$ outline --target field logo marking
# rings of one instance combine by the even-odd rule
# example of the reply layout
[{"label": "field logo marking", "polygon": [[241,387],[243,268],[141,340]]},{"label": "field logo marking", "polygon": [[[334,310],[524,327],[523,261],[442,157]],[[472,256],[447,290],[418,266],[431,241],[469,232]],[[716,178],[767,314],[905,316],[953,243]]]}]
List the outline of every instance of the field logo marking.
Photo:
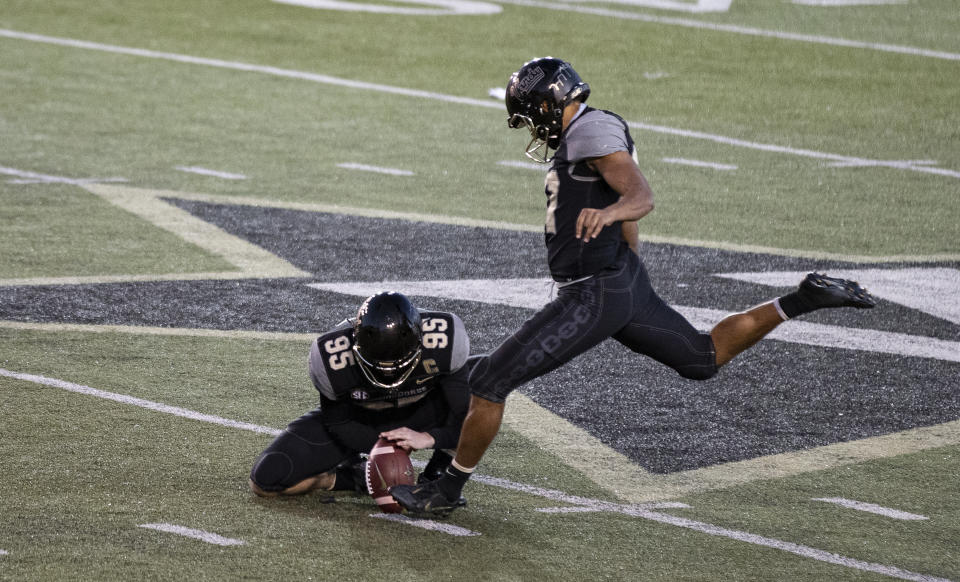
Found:
[{"label": "field logo marking", "polygon": [[156,281],[267,278],[287,278],[312,277],[311,273],[299,269],[287,261],[260,247],[253,244],[166,202],[161,198],[185,198],[181,193],[168,191],[143,189],[105,184],[82,184],[83,188],[112,204],[220,258],[237,267],[237,271],[128,275],[82,276],[0,279],[1,286],[53,285]]},{"label": "field logo marking", "polygon": [[895,519],[911,521],[928,520],[928,517],[899,510],[885,507],[879,505],[841,498],[814,498],[811,500],[835,504],[842,507],[875,514]]},{"label": "field logo marking", "polygon": [[[766,339],[826,347],[885,353],[914,357],[927,357],[945,361],[960,362],[960,342],[900,333],[858,328],[852,328],[801,321],[791,321],[783,324],[768,335]],[[538,309],[552,299],[550,281],[546,279],[480,279],[476,280],[388,281],[391,287],[408,295],[472,301],[489,304]],[[904,303],[910,307],[932,309],[925,293],[932,295],[934,303],[939,296],[946,298],[960,296],[960,271],[949,269],[936,270],[956,274],[956,281],[948,277],[935,288],[943,293],[934,295],[914,282],[915,269],[854,271],[846,274],[862,281],[891,281],[890,293],[885,286],[879,296],[892,301]],[[312,288],[362,297],[366,297],[383,287],[385,281],[362,282],[310,283]],[[675,309],[685,316],[698,329],[708,331],[729,312],[706,308],[673,305]],[[779,273],[774,273],[778,286],[793,287],[802,279],[805,273],[784,275],[790,282],[780,285]],[[903,286],[893,287],[896,281],[906,282]],[[903,295],[904,290],[913,291],[913,295]],[[950,307],[942,306],[946,309],[957,307],[948,300]],[[766,274],[760,273],[756,277],[760,279]]]},{"label": "field logo marking", "polygon": [[247,543],[242,540],[224,537],[207,531],[166,523],[149,523],[139,525],[138,527],[174,534],[202,541],[211,544],[223,546],[235,546],[244,545]]},{"label": "field logo marking", "polygon": [[[744,485],[762,479],[774,479],[854,464],[880,458],[894,457],[935,448],[960,444],[960,420],[876,437],[837,443],[811,449],[773,455],[669,474],[652,474],[580,428],[540,406],[516,390],[509,396],[504,421],[506,426],[549,450],[598,485],[631,503],[661,502],[685,495]],[[213,330],[18,322],[0,321],[0,328],[5,328],[48,332],[127,333],[143,335],[206,337],[225,337],[260,340],[310,342],[315,335]],[[131,397],[107,392],[58,380],[0,369],[0,375],[135,405],[184,417],[272,435],[280,434],[280,430],[247,423],[232,425],[233,421]],[[582,505],[584,499],[530,486],[512,486],[509,482],[476,475],[474,481],[521,490],[559,502]]]},{"label": "field logo marking", "polygon": [[[960,303],[957,299],[960,295],[960,269],[942,267],[937,268],[865,269],[831,271],[829,275],[857,280],[875,296],[927,313],[960,326]],[[718,274],[720,277],[776,287],[792,287],[803,278],[805,272],[771,272],[766,272]]]},{"label": "field logo marking", "polygon": [[434,8],[413,8],[396,5],[384,5],[342,0],[271,0],[276,3],[292,5],[317,9],[323,9],[353,12],[364,12],[386,14],[427,16],[446,15],[485,15],[501,13],[502,9],[498,4],[486,2],[462,0],[405,0],[405,3],[410,4],[429,6]]},{"label": "field logo marking", "polygon": [[[262,278],[307,278],[313,275],[297,268],[287,261],[239,237],[230,234],[168,203],[163,199],[175,199],[209,203],[315,212],[525,232],[542,232],[542,225],[520,224],[455,216],[427,214],[316,203],[276,201],[243,196],[219,195],[147,189],[105,184],[82,184],[83,188],[153,224],[237,266],[237,271],[153,274],[47,277],[0,279],[0,286],[59,285],[186,280],[224,280]],[[894,256],[861,256],[710,241],[643,235],[640,240],[651,243],[670,244],[733,251],[851,262],[924,262],[960,260],[960,255]],[[453,282],[459,289],[471,284],[487,287],[491,281],[466,281]],[[503,281],[511,289],[525,285],[521,280]],[[538,308],[548,300],[545,291],[532,296],[545,301],[532,308]],[[522,289],[517,294],[526,294],[530,290]],[[545,290],[546,282],[537,282]],[[441,283],[431,282],[435,289]]]}]

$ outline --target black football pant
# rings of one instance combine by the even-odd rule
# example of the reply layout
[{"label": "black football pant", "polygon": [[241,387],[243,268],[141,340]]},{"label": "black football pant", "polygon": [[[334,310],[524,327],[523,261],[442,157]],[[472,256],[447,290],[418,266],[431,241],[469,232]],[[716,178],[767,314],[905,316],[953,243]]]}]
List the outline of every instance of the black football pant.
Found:
[{"label": "black football pant", "polygon": [[710,334],[700,332],[659,297],[652,288],[644,264],[634,252],[623,252],[615,266],[589,279],[561,287],[556,298],[523,324],[521,328],[494,351],[480,360],[470,375],[471,393],[494,402],[503,402],[511,391],[529,381],[553,370],[606,339],[612,337],[635,352],[646,355],[676,370],[681,376],[692,379],[708,379],[717,371],[714,347]]},{"label": "black football pant", "polygon": [[[264,491],[273,492],[283,491],[305,479],[332,470],[342,463],[356,458],[359,453],[368,453],[373,443],[364,450],[353,450],[332,437],[321,419],[321,414],[319,406],[290,423],[259,456],[251,470],[250,479]],[[378,433],[405,426],[418,431],[426,431],[443,422],[446,417],[446,410],[439,411],[432,406],[415,405],[406,408],[380,414],[371,412],[369,425]],[[378,421],[374,419],[378,416],[385,417]]]}]

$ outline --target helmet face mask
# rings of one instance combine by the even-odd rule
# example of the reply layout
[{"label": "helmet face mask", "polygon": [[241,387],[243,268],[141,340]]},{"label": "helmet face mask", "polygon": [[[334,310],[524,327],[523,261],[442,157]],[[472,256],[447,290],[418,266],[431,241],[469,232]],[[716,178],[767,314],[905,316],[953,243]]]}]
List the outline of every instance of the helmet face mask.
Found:
[{"label": "helmet face mask", "polygon": [[370,383],[380,388],[394,390],[406,381],[420,362],[422,351],[422,337],[420,313],[405,296],[399,293],[385,292],[370,297],[360,306],[354,326],[354,344],[352,349],[357,359],[360,370]]},{"label": "helmet face mask", "polygon": [[511,76],[507,86],[505,99],[508,116],[508,126],[512,128],[526,127],[531,134],[531,140],[524,151],[528,158],[540,163],[550,162],[549,150],[558,148],[563,126],[563,114],[565,107],[576,100],[585,101],[590,93],[589,85],[583,82],[569,63],[549,56],[529,61]]}]

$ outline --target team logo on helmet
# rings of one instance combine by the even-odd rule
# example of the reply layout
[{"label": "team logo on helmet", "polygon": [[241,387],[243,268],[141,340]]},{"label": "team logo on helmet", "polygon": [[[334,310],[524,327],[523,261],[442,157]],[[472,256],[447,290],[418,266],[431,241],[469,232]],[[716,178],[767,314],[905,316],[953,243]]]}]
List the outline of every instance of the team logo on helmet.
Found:
[{"label": "team logo on helmet", "polygon": [[530,69],[524,77],[517,82],[516,89],[519,94],[527,94],[545,77],[545,73],[539,66],[534,68]]}]

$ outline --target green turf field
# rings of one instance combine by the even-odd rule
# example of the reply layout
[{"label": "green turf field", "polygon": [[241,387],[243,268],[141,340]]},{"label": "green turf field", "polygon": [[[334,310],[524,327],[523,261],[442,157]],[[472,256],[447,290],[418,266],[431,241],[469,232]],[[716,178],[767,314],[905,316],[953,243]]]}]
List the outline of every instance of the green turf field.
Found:
[{"label": "green turf field", "polygon": [[[489,96],[527,59],[548,54],[570,60],[593,89],[589,104],[618,112],[631,124],[642,168],[655,193],[657,210],[640,223],[643,238],[711,248],[763,250],[774,256],[825,257],[955,269],[960,257],[960,12],[952,0],[911,0],[847,6],[768,0],[733,0],[725,11],[699,12],[634,2],[503,2],[493,14],[424,16],[309,8],[259,0],[3,1],[0,13],[0,289],[87,282],[296,277],[282,265],[259,269],[241,264],[249,245],[201,232],[161,201],[178,197],[283,208],[347,208],[345,215],[403,212],[433,220],[537,231],[543,223],[542,171],[499,163],[522,161],[527,135],[507,130],[501,102]],[[70,322],[111,321],[110,329],[0,318],[0,370],[33,377],[0,376],[0,580],[314,579],[319,580],[960,580],[960,431],[956,421],[875,446],[892,448],[859,458],[845,449],[818,467],[801,454],[781,461],[803,467],[777,473],[748,466],[732,486],[708,471],[685,473],[669,483],[686,493],[660,496],[662,506],[630,504],[629,495],[597,483],[578,463],[508,422],[480,469],[487,479],[468,484],[469,506],[433,531],[378,519],[371,499],[346,495],[263,501],[247,491],[246,473],[270,434],[145,409],[143,400],[275,430],[316,403],[304,367],[309,328],[283,334],[131,328],[107,314],[82,312]],[[825,497],[863,500],[925,517],[907,521],[814,500]],[[244,542],[222,546],[141,527],[157,523],[179,524]],[[120,395],[120,402],[41,383],[36,377]],[[358,171],[340,164],[363,164],[411,175]],[[955,324],[936,337],[956,345]],[[383,2],[389,8],[423,6],[418,2]],[[177,168],[216,170],[216,176]]]}]

